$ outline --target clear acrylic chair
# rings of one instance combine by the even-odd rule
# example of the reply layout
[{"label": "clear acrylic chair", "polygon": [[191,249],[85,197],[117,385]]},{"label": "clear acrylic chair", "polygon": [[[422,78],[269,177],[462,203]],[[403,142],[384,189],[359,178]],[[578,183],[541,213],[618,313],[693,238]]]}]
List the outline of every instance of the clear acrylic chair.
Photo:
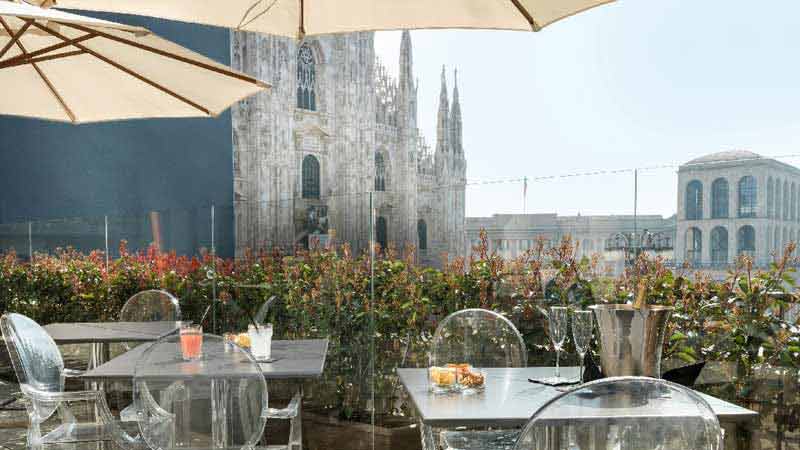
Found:
[{"label": "clear acrylic chair", "polygon": [[710,406],[700,395],[685,387],[659,379],[639,377],[617,377],[591,382],[555,397],[536,412],[522,431],[514,450],[609,450],[613,449],[632,450],[637,449],[660,450],[721,450],[723,446],[723,435],[717,418]]},{"label": "clear acrylic chair", "polygon": [[134,295],[128,299],[122,308],[119,315],[120,321],[142,322],[159,321],[181,321],[181,312],[178,299],[168,292],[163,290],[145,290]]},{"label": "clear acrylic chair", "polygon": [[[153,290],[140,291],[128,299],[120,311],[119,320],[125,322],[181,321],[181,311],[178,299],[165,290]],[[121,420],[128,422],[136,420],[134,409],[132,403],[120,411]],[[114,390],[119,393],[132,391],[130,384],[117,382]],[[114,353],[120,353],[130,350],[134,345],[127,343],[122,343],[114,349]]]},{"label": "clear acrylic chair", "polygon": [[[62,357],[56,344],[44,329],[31,319],[21,314],[9,313],[0,317],[0,329],[7,346],[20,386],[22,401],[25,405],[29,420],[27,436],[28,448],[39,449],[44,445],[89,442],[114,442],[125,449],[144,449],[143,442],[136,437],[135,426],[116,422],[108,408],[103,391],[64,391],[65,377],[78,375],[82,372],[65,369]],[[133,428],[134,433],[128,433],[124,427]]]},{"label": "clear acrylic chair", "polygon": [[[134,403],[141,435],[149,447],[155,450],[178,448],[187,449],[214,448],[237,449],[251,449],[258,443],[263,433],[269,411],[267,385],[260,367],[248,352],[233,344],[227,343],[219,336],[198,334],[191,337],[174,335],[163,338],[149,347],[137,362],[134,372]],[[171,420],[164,420],[163,411],[170,415]],[[196,358],[186,361],[185,356]]]},{"label": "clear acrylic chair", "polygon": [[[433,338],[430,359],[430,366],[443,366],[449,364],[467,364],[478,369],[489,368],[527,367],[527,350],[522,336],[513,324],[505,317],[495,312],[483,309],[465,309],[449,315],[439,324]],[[519,430],[441,430],[423,425],[421,429],[424,449],[429,450],[440,448],[469,450],[474,449],[506,449],[514,446]]]}]

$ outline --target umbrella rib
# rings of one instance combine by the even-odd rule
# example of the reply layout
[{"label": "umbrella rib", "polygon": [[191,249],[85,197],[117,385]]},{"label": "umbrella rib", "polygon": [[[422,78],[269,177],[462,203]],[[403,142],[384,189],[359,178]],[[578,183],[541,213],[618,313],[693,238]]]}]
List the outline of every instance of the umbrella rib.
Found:
[{"label": "umbrella rib", "polygon": [[0,51],[0,58],[2,58],[11,47],[15,44],[31,25],[32,22],[26,21],[24,25],[17,31],[17,33],[12,35],[10,28],[6,24],[5,28],[11,39]]},{"label": "umbrella rib", "polygon": [[[73,43],[74,46],[102,61],[112,66],[169,95],[210,116],[213,114],[206,108],[173,91],[166,87],[111,59],[79,43]],[[62,35],[35,22],[34,26],[54,36],[66,41],[68,39]],[[103,32],[98,32],[98,36],[106,37]]]},{"label": "umbrella rib", "polygon": [[[244,81],[255,84],[262,87],[270,87],[255,78],[249,76],[189,58],[162,50],[101,31],[89,28],[76,24],[58,22],[63,26],[80,30],[88,33],[93,32],[99,36],[107,39],[128,45],[153,53],[188,64]],[[38,23],[33,25],[42,28]]]},{"label": "umbrella rib", "polygon": [[[72,122],[76,122],[76,117],[64,100],[47,77],[35,62],[30,64],[35,70],[42,80],[47,86],[50,91],[60,104]],[[10,27],[4,19],[0,16],[0,23],[10,35]],[[20,41],[18,39],[15,43],[23,54],[27,55],[27,51]],[[25,19],[27,26],[34,25],[38,26],[40,25],[33,20]]]},{"label": "umbrella rib", "polygon": [[529,23],[531,25],[532,31],[536,32],[541,30],[541,27],[537,24],[535,20],[528,10],[521,4],[519,0],[510,0],[513,4]]},{"label": "umbrella rib", "polygon": [[83,36],[63,42],[31,52],[27,53],[27,55],[23,54],[18,55],[0,62],[0,68],[11,67],[26,63],[25,61],[36,58],[41,55],[69,46],[75,43],[83,42],[96,36],[96,34],[88,34]]},{"label": "umbrella rib", "polygon": [[277,2],[277,0],[273,0],[264,10],[259,12],[250,19],[245,22],[245,20],[252,10],[262,2],[260,0],[254,4],[246,11],[245,15],[239,25],[237,25],[236,29],[239,30],[261,17],[270,11],[270,10]]},{"label": "umbrella rib", "polygon": [[11,60],[0,62],[0,69],[4,69],[23,65],[30,64],[69,57],[81,55],[87,53],[81,49],[73,51],[65,52],[37,57],[22,59]]}]

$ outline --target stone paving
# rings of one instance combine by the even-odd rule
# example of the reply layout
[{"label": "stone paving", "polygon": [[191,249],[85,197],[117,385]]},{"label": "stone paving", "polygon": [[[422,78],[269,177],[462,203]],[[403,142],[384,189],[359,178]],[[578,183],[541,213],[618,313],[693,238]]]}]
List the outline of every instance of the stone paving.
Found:
[{"label": "stone paving", "polygon": [[[25,449],[25,436],[27,424],[27,419],[25,411],[20,408],[20,404],[16,403],[0,410],[0,448],[10,450]],[[4,381],[0,381],[0,401],[10,398],[12,394],[19,391],[17,384]]]}]

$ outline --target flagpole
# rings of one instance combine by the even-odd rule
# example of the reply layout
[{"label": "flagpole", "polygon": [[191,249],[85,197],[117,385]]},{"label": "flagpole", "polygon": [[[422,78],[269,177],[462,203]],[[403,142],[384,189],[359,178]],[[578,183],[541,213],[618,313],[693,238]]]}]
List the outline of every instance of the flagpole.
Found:
[{"label": "flagpole", "polygon": [[527,200],[527,177],[524,177],[523,197],[523,214],[526,214]]}]

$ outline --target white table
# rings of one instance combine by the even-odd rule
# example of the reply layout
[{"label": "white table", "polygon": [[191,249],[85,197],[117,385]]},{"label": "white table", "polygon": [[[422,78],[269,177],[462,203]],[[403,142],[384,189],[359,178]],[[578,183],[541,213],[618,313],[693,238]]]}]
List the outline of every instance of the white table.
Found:
[{"label": "white table", "polygon": [[[545,378],[553,375],[553,367],[530,367],[528,368],[508,368],[482,369],[487,373],[485,391],[477,395],[435,395],[429,389],[427,369],[413,368],[397,369],[400,380],[408,392],[424,424],[434,427],[445,428],[465,427],[470,428],[490,427],[501,428],[514,428],[523,426],[538,409],[548,401],[561,393],[557,388],[529,382],[528,378]],[[758,424],[758,413],[702,393],[700,395],[708,402],[722,424],[737,426],[748,428]],[[561,367],[562,377],[577,378],[579,368],[575,367]],[[665,402],[660,413],[666,416],[670,414],[670,403]]]}]

